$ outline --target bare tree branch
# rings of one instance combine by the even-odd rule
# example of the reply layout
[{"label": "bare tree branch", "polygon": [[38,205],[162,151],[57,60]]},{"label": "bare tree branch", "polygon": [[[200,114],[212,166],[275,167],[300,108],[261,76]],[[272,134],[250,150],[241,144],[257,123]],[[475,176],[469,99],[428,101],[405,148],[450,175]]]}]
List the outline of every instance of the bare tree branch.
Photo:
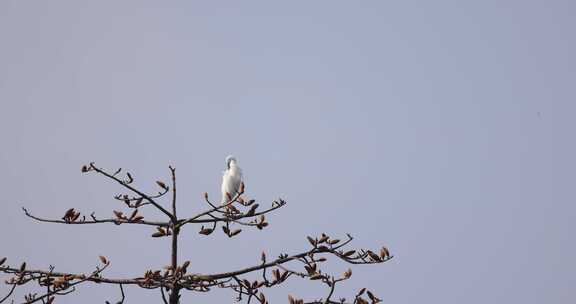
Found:
[{"label": "bare tree branch", "polygon": [[89,224],[112,223],[117,225],[124,224],[138,224],[154,226],[165,227],[169,227],[169,222],[163,222],[151,221],[143,220],[131,221],[127,219],[114,219],[110,218],[100,219],[94,219],[96,218],[94,214],[91,214],[91,220],[84,219],[84,220],[73,221],[57,220],[41,218],[33,215],[25,208],[22,208],[26,216],[33,219],[37,221],[51,223],[65,224],[78,225]]},{"label": "bare tree branch", "polygon": [[172,214],[165,209],[156,202],[152,197],[147,195],[131,186],[127,183],[110,174],[103,170],[96,167],[94,163],[90,163],[90,168],[95,171],[115,181],[126,188],[135,193],[139,195],[156,207],[156,208],[169,217],[172,218]]}]

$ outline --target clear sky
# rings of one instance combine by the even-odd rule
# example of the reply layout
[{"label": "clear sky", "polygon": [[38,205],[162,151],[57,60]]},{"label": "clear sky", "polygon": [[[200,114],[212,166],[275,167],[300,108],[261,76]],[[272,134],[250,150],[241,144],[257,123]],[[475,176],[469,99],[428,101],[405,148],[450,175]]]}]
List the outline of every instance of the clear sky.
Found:
[{"label": "clear sky", "polygon": [[[263,232],[246,231],[231,241],[221,234],[211,238],[200,237],[194,229],[183,231],[181,258],[190,259],[192,272],[217,272],[256,264],[263,248],[271,255],[308,248],[305,236],[328,232],[340,237],[347,231],[356,237],[356,245],[377,248],[386,244],[396,257],[389,263],[372,267],[355,267],[353,278],[337,292],[344,297],[367,285],[389,303],[575,303],[576,276],[576,204],[576,83],[576,6],[573,1],[95,1],[0,1],[0,183],[2,187],[0,221],[1,256],[39,268],[53,264],[61,271],[90,271],[101,253],[113,262],[107,276],[140,276],[146,268],[168,265],[168,240],[150,239],[151,230],[120,226],[75,227],[33,223],[22,215],[21,205],[43,216],[59,218],[68,207],[104,215],[121,206],[111,198],[121,189],[100,177],[80,175],[80,166],[92,160],[104,168],[129,168],[142,188],[153,191],[156,178],[168,179],[168,165],[175,165],[179,175],[181,215],[201,210],[201,194],[206,191],[216,198],[226,155],[235,154],[244,169],[248,193],[264,205],[281,196],[289,206],[270,217],[271,226]],[[117,298],[116,288],[86,284],[74,295],[63,297],[57,303],[100,303]],[[326,295],[319,284],[288,283],[284,288],[267,293],[274,303],[285,303],[287,293],[316,298]],[[233,302],[233,295],[225,290],[208,296],[185,293],[184,303]],[[157,292],[127,288],[128,303],[158,303]],[[335,261],[331,270],[342,272],[348,266]]]}]

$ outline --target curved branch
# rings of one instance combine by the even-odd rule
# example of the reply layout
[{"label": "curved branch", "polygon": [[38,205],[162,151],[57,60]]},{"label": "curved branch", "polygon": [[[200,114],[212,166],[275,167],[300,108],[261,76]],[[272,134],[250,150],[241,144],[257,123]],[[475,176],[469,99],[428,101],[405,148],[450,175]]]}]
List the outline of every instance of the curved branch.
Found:
[{"label": "curved branch", "polygon": [[165,304],[168,304],[167,299],[166,299],[164,291],[162,286],[161,285],[160,289],[163,301]]},{"label": "curved branch", "polygon": [[[295,260],[319,253],[329,253],[334,255],[344,261],[351,264],[373,264],[386,262],[394,257],[392,256],[376,261],[356,261],[357,258],[349,258],[338,252],[337,249],[341,248],[344,244],[331,248],[324,246],[320,246],[304,252],[290,256],[279,258],[274,261],[268,263],[264,263],[254,266],[234,271],[214,274],[202,275],[192,275],[192,280],[200,280],[209,281],[232,277],[256,271],[286,263]],[[344,243],[346,244],[352,239],[349,235],[349,241]]]},{"label": "curved branch", "polygon": [[0,299],[0,303],[2,303],[10,297],[16,288],[17,286],[17,284],[13,284],[9,292],[4,298]]},{"label": "curved branch", "polygon": [[170,218],[172,219],[173,215],[161,206],[151,197],[138,190],[116,177],[95,166],[94,163],[90,163],[90,168],[95,171],[115,181],[126,188],[135,193],[139,195],[156,207],[159,210],[165,214]]},{"label": "curved branch", "polygon": [[[121,300],[115,303],[118,304],[123,304],[125,299],[125,296],[123,288],[123,284],[119,284],[119,286],[121,293]],[[110,302],[108,301],[104,302],[107,304],[110,304]]]}]

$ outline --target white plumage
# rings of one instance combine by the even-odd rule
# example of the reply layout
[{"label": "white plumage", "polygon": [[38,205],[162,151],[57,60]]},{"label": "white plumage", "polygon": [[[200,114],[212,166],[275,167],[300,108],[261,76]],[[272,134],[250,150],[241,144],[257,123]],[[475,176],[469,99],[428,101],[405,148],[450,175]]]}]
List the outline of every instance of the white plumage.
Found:
[{"label": "white plumage", "polygon": [[222,195],[221,204],[229,203],[228,194],[232,199],[236,196],[240,189],[242,181],[242,172],[241,168],[237,165],[237,159],[231,155],[226,157],[226,161],[227,169],[223,173],[222,184],[221,189]]}]

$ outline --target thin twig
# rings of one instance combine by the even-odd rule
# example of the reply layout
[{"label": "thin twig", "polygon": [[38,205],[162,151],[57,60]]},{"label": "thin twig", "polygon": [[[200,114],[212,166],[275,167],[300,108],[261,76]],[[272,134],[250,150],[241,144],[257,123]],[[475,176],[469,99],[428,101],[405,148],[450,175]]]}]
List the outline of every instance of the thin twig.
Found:
[{"label": "thin twig", "polygon": [[2,303],[7,299],[9,298],[16,288],[17,286],[17,284],[13,284],[9,292],[5,297],[0,300],[0,303]]},{"label": "thin twig", "polygon": [[160,289],[163,301],[165,304],[169,304],[168,303],[165,296],[163,288],[165,287],[161,286]]}]

